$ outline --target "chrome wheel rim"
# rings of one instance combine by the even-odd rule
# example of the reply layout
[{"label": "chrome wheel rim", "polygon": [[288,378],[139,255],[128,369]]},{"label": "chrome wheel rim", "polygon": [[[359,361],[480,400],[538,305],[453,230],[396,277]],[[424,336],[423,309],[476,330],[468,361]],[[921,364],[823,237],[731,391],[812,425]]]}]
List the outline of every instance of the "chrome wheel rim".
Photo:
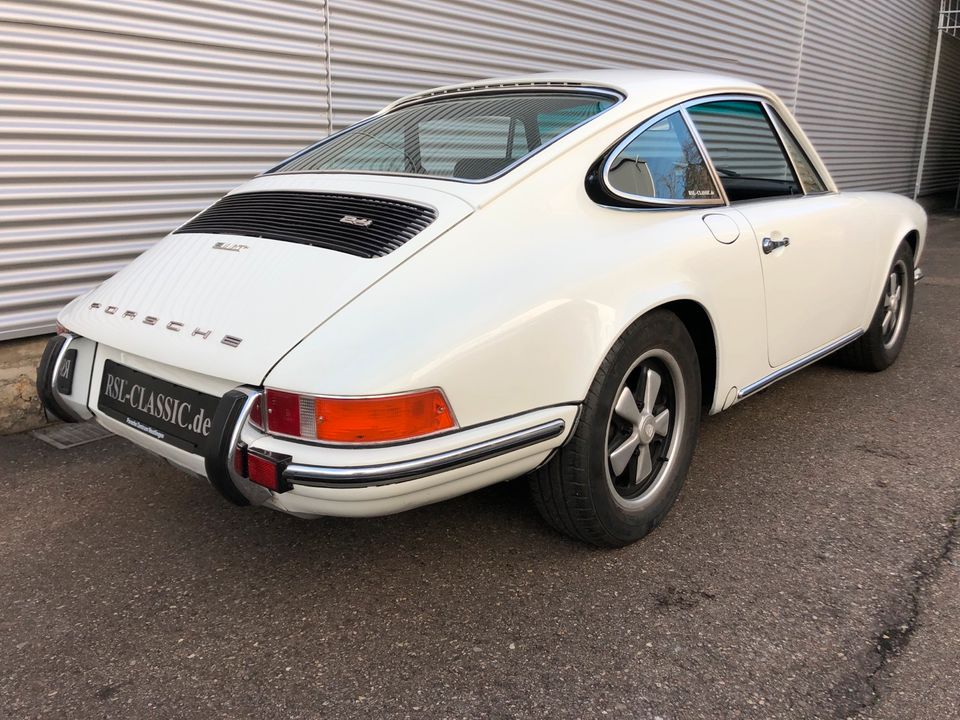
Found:
[{"label": "chrome wheel rim", "polygon": [[661,349],[653,349],[637,359],[621,380],[608,420],[605,441],[605,464],[608,485],[617,504],[629,509],[640,509],[652,502],[664,488],[674,465],[684,426],[685,387],[678,363],[673,356]]},{"label": "chrome wheel rim", "polygon": [[894,265],[887,279],[882,300],[882,311],[881,328],[882,340],[885,348],[891,348],[898,340],[903,326],[907,305],[906,299],[907,287],[907,269],[905,263],[901,260]]}]

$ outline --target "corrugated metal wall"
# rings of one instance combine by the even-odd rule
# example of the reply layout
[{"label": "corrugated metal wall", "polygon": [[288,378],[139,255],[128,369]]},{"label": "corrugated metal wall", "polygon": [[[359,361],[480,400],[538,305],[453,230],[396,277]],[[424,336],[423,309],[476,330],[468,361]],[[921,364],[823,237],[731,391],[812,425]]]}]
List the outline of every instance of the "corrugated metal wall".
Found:
[{"label": "corrugated metal wall", "polygon": [[[649,0],[329,0],[206,0],[0,0],[0,178],[4,221],[0,228],[0,339],[49,331],[58,307],[122,265],[223,192],[310,141],[373,112],[399,95],[436,85],[490,76],[569,67],[658,67],[715,70],[746,76],[772,88],[794,106],[842,186],[910,192],[914,181],[928,87],[937,0],[701,0],[696,3]],[[955,45],[946,51],[928,164],[927,191],[944,187],[957,164],[957,53]]]},{"label": "corrugated metal wall", "polygon": [[960,37],[943,36],[942,45],[937,87],[931,123],[928,152],[925,164],[921,193],[926,195],[942,192],[956,192],[960,183]]},{"label": "corrugated metal wall", "polygon": [[841,188],[890,191],[913,194],[930,82],[939,0],[843,0],[813,0],[809,3],[799,85],[798,118]]},{"label": "corrugated metal wall", "polygon": [[669,0],[542,2],[534,0],[387,0],[375,3],[358,0],[333,0],[330,9],[334,123],[339,128],[371,113],[399,94],[450,82],[504,74],[569,67],[617,67],[642,66],[723,71],[741,75],[772,88],[795,110],[842,188],[912,192],[918,160],[935,35],[937,0],[809,0],[758,0],[748,3],[708,0],[696,3],[676,3]]},{"label": "corrugated metal wall", "polygon": [[331,62],[335,127],[342,127],[376,111],[389,100],[406,93],[438,85],[493,76],[575,67],[601,68],[646,66],[723,71],[755,79],[778,91],[789,104],[794,100],[804,13],[804,0],[756,0],[746,3],[729,0],[701,0],[695,3],[680,3],[669,0],[427,0],[332,0],[330,7]]},{"label": "corrugated metal wall", "polygon": [[298,0],[214,0],[58,1],[0,0],[0,183],[3,208],[0,229],[0,339],[49,331],[56,313],[65,302],[112,273],[188,217],[232,187],[325,133],[329,122],[323,3]]}]

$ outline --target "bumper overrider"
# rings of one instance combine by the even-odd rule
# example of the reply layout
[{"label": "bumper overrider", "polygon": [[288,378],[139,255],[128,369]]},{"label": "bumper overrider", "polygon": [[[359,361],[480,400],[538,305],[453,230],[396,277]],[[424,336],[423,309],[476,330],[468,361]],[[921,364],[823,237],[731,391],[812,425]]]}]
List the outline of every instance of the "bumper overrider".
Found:
[{"label": "bumper overrider", "polygon": [[221,393],[201,455],[189,454],[107,415],[97,407],[97,388],[104,361],[94,342],[68,333],[52,338],[43,354],[37,376],[37,390],[46,412],[68,423],[94,418],[103,426],[195,474],[204,475],[225,498],[236,505],[266,505],[296,515],[374,516],[388,514],[439,501],[524,474],[542,464],[565,440],[578,415],[576,404],[550,407],[424,439],[379,446],[340,446],[320,445],[266,434],[249,422],[251,412],[262,390],[242,385]]}]

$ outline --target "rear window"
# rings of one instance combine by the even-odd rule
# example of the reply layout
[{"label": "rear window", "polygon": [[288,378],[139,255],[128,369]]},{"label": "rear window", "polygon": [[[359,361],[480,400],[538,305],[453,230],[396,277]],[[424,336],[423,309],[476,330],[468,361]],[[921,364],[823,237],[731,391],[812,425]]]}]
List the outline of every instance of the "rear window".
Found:
[{"label": "rear window", "polygon": [[581,92],[548,92],[544,91],[439,99],[403,108],[358,124],[290,159],[270,172],[280,173],[305,172],[363,172],[416,175],[464,180],[483,180],[495,176],[614,104],[616,100],[610,96]]}]

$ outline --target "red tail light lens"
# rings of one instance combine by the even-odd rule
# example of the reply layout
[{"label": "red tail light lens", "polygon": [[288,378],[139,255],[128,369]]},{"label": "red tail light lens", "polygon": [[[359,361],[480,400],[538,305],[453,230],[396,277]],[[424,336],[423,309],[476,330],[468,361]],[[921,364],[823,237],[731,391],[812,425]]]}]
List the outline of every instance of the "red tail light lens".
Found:
[{"label": "red tail light lens", "polygon": [[266,390],[267,418],[267,427],[270,432],[297,437],[301,436],[300,396],[296,394],[277,390]]},{"label": "red tail light lens", "polygon": [[267,432],[332,443],[369,443],[399,441],[430,435],[458,427],[442,390],[432,389],[382,397],[334,398],[304,396],[267,389],[266,394],[267,416]]}]

